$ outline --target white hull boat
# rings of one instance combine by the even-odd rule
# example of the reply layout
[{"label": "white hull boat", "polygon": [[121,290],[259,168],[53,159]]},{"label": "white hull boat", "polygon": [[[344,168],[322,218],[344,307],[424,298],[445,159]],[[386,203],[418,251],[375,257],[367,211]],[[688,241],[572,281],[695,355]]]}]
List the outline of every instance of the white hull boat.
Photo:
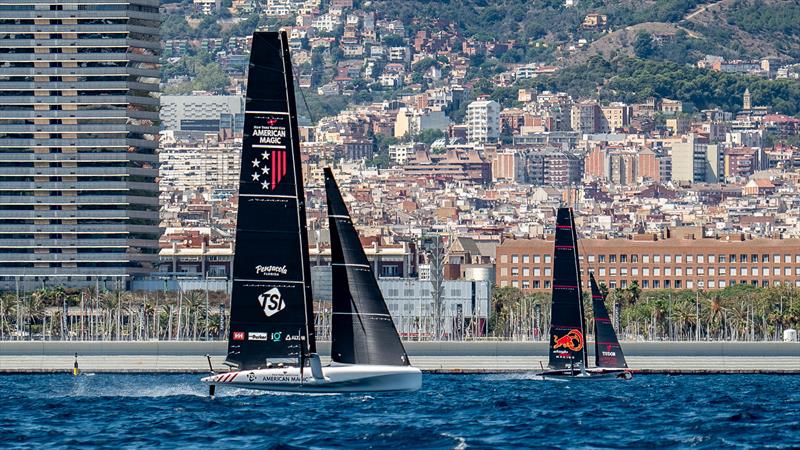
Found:
[{"label": "white hull boat", "polygon": [[351,364],[334,364],[322,368],[322,378],[315,378],[311,369],[306,367],[301,374],[299,367],[271,368],[229,372],[206,377],[201,380],[206,384],[219,386],[263,390],[280,392],[333,393],[405,391],[416,391],[421,387],[422,375],[420,370],[411,366],[394,366]]}]

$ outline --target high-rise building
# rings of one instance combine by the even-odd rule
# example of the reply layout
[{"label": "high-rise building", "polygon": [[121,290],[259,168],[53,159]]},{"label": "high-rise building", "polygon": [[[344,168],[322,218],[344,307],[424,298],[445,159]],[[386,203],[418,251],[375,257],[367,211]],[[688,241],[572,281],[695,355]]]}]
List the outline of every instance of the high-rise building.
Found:
[{"label": "high-rise building", "polygon": [[158,258],[159,210],[157,178],[159,51],[159,2],[155,0],[29,0],[0,6],[0,140],[0,285],[7,288],[16,284],[40,286],[44,284],[73,286],[99,283],[108,287],[123,286],[132,276],[150,274]]},{"label": "high-rise building", "polygon": [[476,100],[468,105],[466,114],[467,136],[468,142],[483,142],[496,141],[500,135],[500,104],[492,100]]}]

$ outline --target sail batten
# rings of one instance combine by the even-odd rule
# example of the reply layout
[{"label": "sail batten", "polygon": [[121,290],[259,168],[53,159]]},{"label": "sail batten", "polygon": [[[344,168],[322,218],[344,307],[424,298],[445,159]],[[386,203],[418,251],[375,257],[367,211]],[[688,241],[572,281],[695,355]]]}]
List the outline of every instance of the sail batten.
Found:
[{"label": "sail batten", "polygon": [[605,298],[600,291],[593,274],[590,274],[590,281],[592,296],[594,320],[595,340],[595,363],[597,367],[608,368],[627,368],[626,360],[617,336],[610,319],[609,314],[604,302]]},{"label": "sail batten", "polygon": [[334,362],[352,364],[394,365],[401,366],[410,365],[407,355],[373,273],[331,170],[327,167],[324,173],[330,225],[332,270],[332,292],[331,357]]},{"label": "sail batten", "polygon": [[586,364],[586,335],[580,276],[580,268],[577,249],[577,236],[574,226],[573,214],[571,208],[559,208],[557,212],[554,249],[551,318],[549,338],[549,367],[555,369],[571,368]]},{"label": "sail batten", "polygon": [[305,355],[315,351],[315,344],[304,196],[291,65],[286,34],[258,32],[253,35],[248,81],[243,139],[231,304],[231,317],[227,362],[243,369],[263,367],[268,360],[302,360]]}]

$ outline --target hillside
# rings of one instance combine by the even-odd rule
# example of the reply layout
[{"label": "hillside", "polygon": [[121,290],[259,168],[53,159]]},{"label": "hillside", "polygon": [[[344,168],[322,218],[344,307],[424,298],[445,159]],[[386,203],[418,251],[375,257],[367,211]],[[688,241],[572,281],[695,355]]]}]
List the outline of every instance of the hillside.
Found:
[{"label": "hillside", "polygon": [[[636,36],[641,31],[655,36],[657,45],[650,58],[671,60],[680,63],[695,62],[706,54],[716,54],[731,59],[774,57],[784,59],[800,57],[800,0],[733,0],[711,1],[689,0],[576,0],[574,7],[565,7],[563,0],[409,0],[401,2],[390,0],[374,0],[363,5],[390,19],[400,19],[408,26],[410,34],[420,29],[435,29],[441,25],[442,19],[464,36],[484,40],[513,41],[521,43],[545,42],[550,50],[549,54],[535,54],[538,59],[569,65],[582,63],[598,53],[608,57],[616,55],[633,55]],[[602,29],[586,29],[580,25],[588,13],[606,14],[609,23]],[[589,45],[581,44],[583,38]]]}]

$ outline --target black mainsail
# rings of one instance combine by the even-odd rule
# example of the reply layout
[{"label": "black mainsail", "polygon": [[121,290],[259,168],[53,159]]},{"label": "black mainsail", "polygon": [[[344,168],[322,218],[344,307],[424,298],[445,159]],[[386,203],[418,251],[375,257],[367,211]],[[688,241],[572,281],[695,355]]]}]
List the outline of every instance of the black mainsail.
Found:
[{"label": "black mainsail", "polygon": [[577,237],[571,208],[559,208],[557,212],[553,266],[552,302],[549,354],[549,367],[555,369],[571,368],[586,364],[585,325],[577,244]]},{"label": "black mainsail", "polygon": [[605,298],[601,293],[593,275],[594,274],[590,274],[590,280],[594,318],[595,350],[595,362],[597,367],[612,368],[627,368],[627,364],[620,344],[610,319],[609,314],[604,302]]},{"label": "black mainsail", "polygon": [[409,360],[371,268],[331,170],[327,167],[324,172],[330,227],[332,254],[332,292],[331,357],[334,362],[353,364],[392,365],[410,365]]},{"label": "black mainsail", "polygon": [[231,317],[227,362],[241,370],[264,367],[267,360],[302,361],[305,356],[315,351],[315,343],[304,195],[292,70],[287,37],[284,32],[256,32],[253,37],[249,68],[241,164],[238,213],[231,302]]}]

